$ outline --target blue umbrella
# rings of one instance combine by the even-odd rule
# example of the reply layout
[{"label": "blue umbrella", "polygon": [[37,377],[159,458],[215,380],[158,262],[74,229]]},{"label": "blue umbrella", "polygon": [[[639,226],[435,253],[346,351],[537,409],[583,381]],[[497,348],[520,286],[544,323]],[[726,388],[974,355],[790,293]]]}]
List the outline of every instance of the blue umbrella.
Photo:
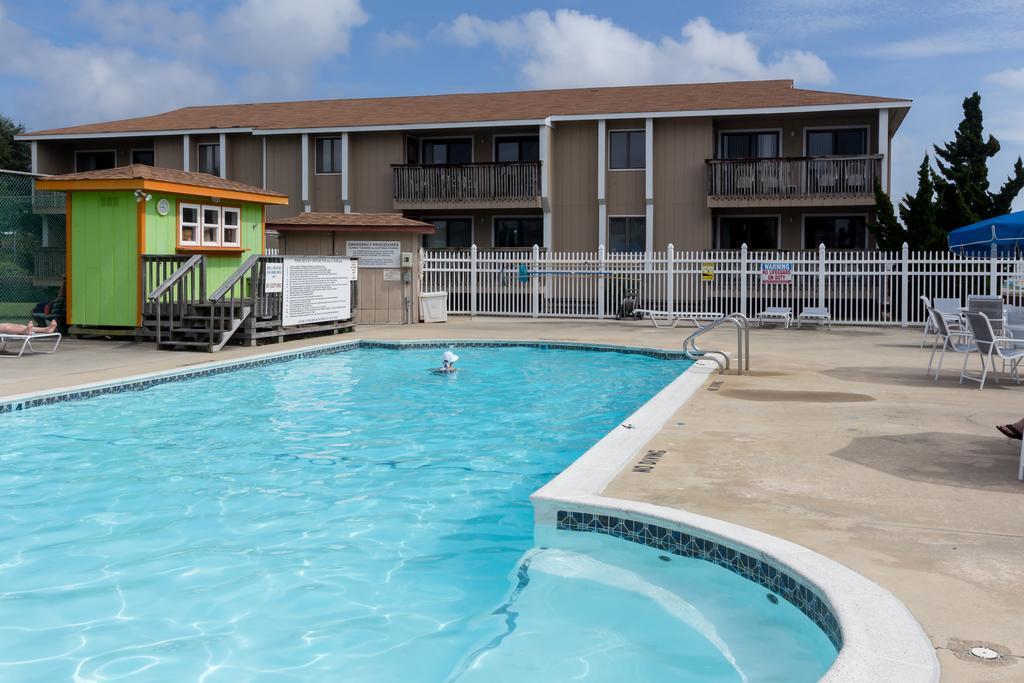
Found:
[{"label": "blue umbrella", "polygon": [[962,255],[973,256],[990,256],[992,245],[996,245],[998,255],[1006,256],[1019,255],[1024,247],[1024,211],[1022,211],[980,221],[951,231],[948,235],[949,250]]}]

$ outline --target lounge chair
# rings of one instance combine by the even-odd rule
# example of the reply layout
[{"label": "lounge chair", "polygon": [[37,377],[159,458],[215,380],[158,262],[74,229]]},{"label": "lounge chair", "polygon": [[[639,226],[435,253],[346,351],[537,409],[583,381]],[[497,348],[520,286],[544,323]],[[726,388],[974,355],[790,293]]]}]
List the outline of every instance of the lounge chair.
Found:
[{"label": "lounge chair", "polygon": [[783,322],[787,330],[793,322],[793,309],[790,307],[767,307],[755,316],[755,320],[759,327],[766,322]]},{"label": "lounge chair", "polygon": [[696,327],[700,327],[698,321],[710,321],[717,320],[724,317],[722,313],[710,312],[672,312],[660,310],[648,309],[635,309],[634,313],[642,317],[649,317],[655,327],[664,328],[673,328],[683,321],[689,321]]},{"label": "lounge chair", "polygon": [[932,307],[927,310],[933,325],[938,331],[935,338],[926,374],[931,374],[931,369],[937,352],[939,352],[938,363],[935,370],[934,379],[938,379],[945,353],[948,350],[958,353],[969,354],[977,349],[971,335],[958,327],[954,329],[951,325],[950,320],[945,314]]},{"label": "lounge chair", "polygon": [[[7,358],[14,358],[21,357],[27,349],[30,353],[55,353],[61,340],[61,335],[58,331],[50,333],[39,333],[31,335],[11,334],[0,333],[0,357]],[[41,350],[34,348],[33,343],[46,340],[54,345],[48,350]],[[16,353],[7,351],[8,344],[18,348]]]},{"label": "lounge chair", "polygon": [[797,321],[798,329],[803,322],[813,323],[821,325],[827,325],[830,332],[832,328],[831,326],[832,322],[828,307],[805,307],[798,316]]},{"label": "lounge chair", "polygon": [[998,358],[1009,364],[1011,377],[1020,385],[1018,365],[1024,358],[1024,349],[1018,349],[1004,346],[1007,342],[1012,343],[1012,339],[996,336],[989,318],[983,313],[968,312],[966,316],[973,336],[975,348],[981,357],[982,363],[982,371],[980,375],[975,375],[967,372],[967,364],[970,354],[966,354],[960,376],[960,384],[966,379],[979,382],[979,388],[983,390],[989,368],[995,371],[995,359]]}]

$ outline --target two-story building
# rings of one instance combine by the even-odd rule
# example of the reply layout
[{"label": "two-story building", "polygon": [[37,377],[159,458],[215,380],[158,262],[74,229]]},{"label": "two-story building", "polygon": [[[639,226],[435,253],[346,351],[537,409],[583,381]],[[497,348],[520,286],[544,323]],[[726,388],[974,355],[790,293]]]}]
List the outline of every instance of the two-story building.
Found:
[{"label": "two-story building", "polygon": [[289,205],[268,207],[268,219],[282,219],[305,212],[398,213],[435,224],[435,234],[422,236],[426,248],[528,248],[536,244],[555,251],[595,251],[600,244],[613,251],[658,251],[672,243],[677,250],[734,249],[745,243],[752,249],[851,248],[871,247],[866,225],[874,208],[873,184],[889,189],[891,140],[910,108],[910,100],[799,89],[787,80],[597,88],[188,107],[152,116],[26,133],[18,138],[31,141],[33,172],[49,174],[94,170],[134,163],[205,172],[288,195]]}]

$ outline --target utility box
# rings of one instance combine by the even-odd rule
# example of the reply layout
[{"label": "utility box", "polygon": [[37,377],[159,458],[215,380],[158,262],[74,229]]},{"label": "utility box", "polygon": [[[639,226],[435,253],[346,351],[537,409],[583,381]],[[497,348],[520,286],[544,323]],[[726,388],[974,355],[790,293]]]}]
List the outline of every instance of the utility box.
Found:
[{"label": "utility box", "polygon": [[447,321],[447,292],[425,292],[420,294],[420,314],[424,323],[438,323]]}]

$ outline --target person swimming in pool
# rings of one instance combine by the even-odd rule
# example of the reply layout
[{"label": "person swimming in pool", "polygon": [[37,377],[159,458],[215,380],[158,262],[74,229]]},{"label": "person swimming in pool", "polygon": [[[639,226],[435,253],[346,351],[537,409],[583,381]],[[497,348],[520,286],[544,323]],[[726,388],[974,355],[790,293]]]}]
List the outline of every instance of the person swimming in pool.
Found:
[{"label": "person swimming in pool", "polygon": [[442,357],[442,363],[440,367],[435,370],[439,373],[449,374],[457,372],[457,370],[454,365],[460,358],[450,350],[446,350]]}]

